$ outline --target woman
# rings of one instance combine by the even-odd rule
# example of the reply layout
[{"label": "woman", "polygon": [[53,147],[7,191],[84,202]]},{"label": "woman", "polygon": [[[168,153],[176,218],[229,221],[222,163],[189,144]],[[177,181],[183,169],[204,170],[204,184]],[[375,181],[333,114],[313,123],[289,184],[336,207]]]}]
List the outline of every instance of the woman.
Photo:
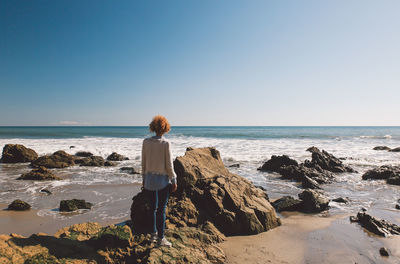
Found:
[{"label": "woman", "polygon": [[157,115],[153,119],[149,126],[150,131],[156,133],[156,135],[152,137],[144,139],[142,147],[142,164],[143,188],[148,191],[150,196],[151,208],[154,213],[152,214],[153,228],[152,237],[153,241],[158,241],[158,245],[171,247],[173,245],[164,237],[165,221],[165,211],[168,201],[170,191],[175,192],[177,188],[176,177],[173,166],[170,143],[162,136],[170,130],[170,125],[167,119],[161,115]]}]

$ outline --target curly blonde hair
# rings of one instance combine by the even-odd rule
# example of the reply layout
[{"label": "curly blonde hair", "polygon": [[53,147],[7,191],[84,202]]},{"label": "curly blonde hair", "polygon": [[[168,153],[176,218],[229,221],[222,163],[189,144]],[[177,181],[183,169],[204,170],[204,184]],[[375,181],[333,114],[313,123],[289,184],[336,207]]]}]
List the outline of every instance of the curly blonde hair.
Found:
[{"label": "curly blonde hair", "polygon": [[152,121],[149,125],[149,129],[151,132],[155,132],[158,135],[162,135],[169,132],[170,130],[170,125],[168,121],[164,116],[158,115],[154,117],[153,117]]}]

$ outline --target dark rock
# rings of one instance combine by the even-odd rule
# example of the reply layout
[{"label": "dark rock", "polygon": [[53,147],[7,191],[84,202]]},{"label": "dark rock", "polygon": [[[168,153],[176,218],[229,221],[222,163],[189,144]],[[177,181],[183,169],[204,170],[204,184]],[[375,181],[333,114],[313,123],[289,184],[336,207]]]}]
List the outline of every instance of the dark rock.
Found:
[{"label": "dark rock", "polygon": [[377,146],[372,149],[374,150],[386,150],[390,151],[392,149],[386,146]]},{"label": "dark rock", "polygon": [[388,151],[392,152],[400,152],[400,147],[395,148]]},{"label": "dark rock", "polygon": [[381,256],[387,256],[385,257],[389,256],[389,252],[388,251],[385,247],[381,247],[379,251]]},{"label": "dark rock", "polygon": [[298,195],[300,199],[301,199],[303,203],[302,210],[305,212],[311,213],[315,213],[323,211],[329,209],[329,200],[322,192],[314,190],[307,189]]},{"label": "dark rock", "polygon": [[395,208],[400,210],[400,204],[396,204]]},{"label": "dark rock", "polygon": [[8,144],[4,146],[2,154],[2,158],[0,160],[1,162],[6,163],[19,163],[30,162],[38,158],[37,154],[33,149],[27,148],[25,146],[17,144]]},{"label": "dark rock", "polygon": [[80,166],[104,166],[105,162],[104,158],[103,158],[100,156],[92,156],[88,157],[74,161],[78,164],[80,164]]},{"label": "dark rock", "polygon": [[47,189],[43,189],[41,190],[40,191],[40,192],[45,193],[48,195],[51,195],[53,193]]},{"label": "dark rock", "polygon": [[108,156],[107,159],[109,161],[119,161],[128,160],[130,159],[126,157],[115,152],[114,152]]},{"label": "dark rock", "polygon": [[342,161],[330,154],[324,150],[320,151],[318,148],[314,147],[310,147],[310,148],[306,150],[312,153],[312,161],[308,164],[312,166],[317,165],[323,169],[326,170],[333,172],[356,172],[351,167],[345,166],[342,162]]},{"label": "dark rock", "polygon": [[285,166],[290,166],[290,165],[294,166],[298,166],[298,162],[294,160],[289,158],[287,155],[277,156],[274,155],[270,157],[272,158],[266,162],[260,167],[257,169],[263,171],[267,171],[278,172],[279,174],[279,169]]},{"label": "dark rock", "polygon": [[399,176],[400,174],[400,167],[385,165],[378,168],[372,169],[367,171],[362,177],[363,180],[372,179],[387,179],[393,177]]},{"label": "dark rock", "polygon": [[51,155],[46,155],[38,158],[31,162],[31,166],[38,168],[38,167],[42,166],[48,168],[63,168],[75,165],[75,157],[61,150],[56,152]]},{"label": "dark rock", "polygon": [[70,149],[75,148],[75,146],[71,146],[69,147]]},{"label": "dark rock", "polygon": [[294,197],[289,196],[285,196],[271,203],[274,208],[279,212],[284,211],[301,211],[302,209],[302,201],[292,198]]},{"label": "dark rock", "polygon": [[295,180],[296,181],[301,182],[307,177],[312,179],[318,183],[329,183],[333,178],[332,174],[328,171],[321,170],[320,172],[317,168],[311,168],[307,167],[302,164],[298,166],[289,165],[291,166],[285,166],[279,169],[279,172],[282,176],[282,178],[287,179]]},{"label": "dark rock", "polygon": [[[223,233],[227,235],[245,235],[263,232],[280,225],[280,220],[276,215],[275,210],[268,201],[266,193],[262,190],[254,186],[251,182],[244,178],[229,172],[222,162],[219,152],[214,148],[192,149],[187,150],[184,156],[175,159],[174,166],[177,175],[178,187],[177,192],[171,194],[167,209],[167,222],[169,226],[175,227],[196,226],[201,225],[208,221],[214,225]],[[132,225],[135,233],[148,232],[151,228],[149,218],[150,213],[147,192],[143,191],[133,198],[131,210]]]},{"label": "dark rock", "polygon": [[10,205],[9,204],[7,210],[22,211],[29,210],[31,207],[32,206],[22,200],[16,199],[18,200],[14,200]]},{"label": "dark rock", "polygon": [[134,167],[122,167],[121,169],[120,167],[120,172],[122,172],[132,174],[140,174],[139,170],[138,172]]},{"label": "dark rock", "polygon": [[321,189],[321,188],[318,183],[314,180],[307,176],[304,176],[302,180],[302,187],[306,189],[308,188],[311,189]]},{"label": "dark rock", "polygon": [[109,161],[105,161],[104,164],[104,166],[109,166],[107,167],[111,166],[115,166],[118,165],[114,162]]},{"label": "dark rock", "polygon": [[345,203],[345,204],[349,203],[349,199],[347,197],[345,198],[340,197],[332,200],[332,201],[339,203]]},{"label": "dark rock", "polygon": [[236,164],[232,164],[227,167],[231,168],[239,168],[240,166],[240,164],[238,163]]},{"label": "dark rock", "polygon": [[90,152],[82,151],[78,152],[74,155],[76,156],[81,157],[89,157],[94,155]]},{"label": "dark rock", "polygon": [[384,236],[385,237],[391,235],[400,235],[400,227],[394,224],[388,223],[387,221],[378,219],[373,217],[365,212],[366,211],[362,211],[357,214],[357,216],[352,218],[354,220],[351,222],[357,222],[367,230],[380,236]]},{"label": "dark rock", "polygon": [[388,178],[386,182],[389,184],[396,185],[400,185],[400,176],[394,176],[396,177],[392,177]]},{"label": "dark rock", "polygon": [[55,175],[54,174],[53,172],[46,168],[42,166],[40,167],[32,170],[32,171],[21,175],[17,180],[34,180],[38,181],[55,180],[61,180],[61,178]]},{"label": "dark rock", "polygon": [[74,211],[80,209],[91,209],[92,205],[91,203],[84,201],[86,200],[73,199],[71,200],[62,200],[60,203],[59,211],[68,212]]}]

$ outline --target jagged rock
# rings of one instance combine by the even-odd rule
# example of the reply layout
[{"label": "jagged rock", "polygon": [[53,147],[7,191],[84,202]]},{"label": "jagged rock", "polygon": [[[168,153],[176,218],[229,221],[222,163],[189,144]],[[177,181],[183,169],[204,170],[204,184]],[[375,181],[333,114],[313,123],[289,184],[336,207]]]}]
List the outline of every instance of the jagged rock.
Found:
[{"label": "jagged rock", "polygon": [[296,180],[294,181],[302,182],[305,177],[308,177],[312,179],[318,183],[330,183],[333,178],[332,174],[328,171],[322,170],[320,171],[315,168],[310,168],[303,165],[305,164],[301,164],[298,166],[293,166],[293,165],[281,167],[278,172],[282,175],[282,178],[287,179]]},{"label": "jagged rock", "polygon": [[140,174],[139,170],[138,172],[134,167],[122,167],[121,169],[120,167],[120,172],[122,172],[132,174]]},{"label": "jagged rock", "polygon": [[298,197],[302,200],[303,204],[302,209],[304,212],[315,213],[323,211],[329,209],[329,200],[322,192],[314,190],[308,189],[301,192],[303,193],[298,194]]},{"label": "jagged rock", "polygon": [[82,151],[80,151],[76,153],[75,156],[82,157],[89,157],[94,155],[90,152]]},{"label": "jagged rock", "polygon": [[400,147],[395,148],[388,151],[392,152],[400,152]]},{"label": "jagged rock", "polygon": [[54,174],[53,172],[46,168],[42,166],[41,166],[38,168],[34,169],[31,171],[27,173],[21,175],[17,180],[34,180],[38,181],[55,180],[61,180],[61,178],[55,175]]},{"label": "jagged rock", "polygon": [[400,167],[394,166],[389,166],[385,165],[378,168],[372,169],[367,171],[362,177],[363,180],[374,179],[386,179],[387,184],[400,185]]},{"label": "jagged rock", "polygon": [[80,209],[91,209],[92,205],[91,203],[87,202],[84,200],[77,199],[73,199],[71,200],[62,200],[60,203],[60,205],[59,210],[63,212],[69,212],[74,211]]},{"label": "jagged rock", "polygon": [[317,165],[323,169],[326,170],[333,172],[355,172],[355,170],[350,167],[344,165],[341,160],[340,160],[324,150],[320,151],[317,147],[311,147],[306,150],[312,153],[312,159],[310,163],[306,164],[306,166],[315,167],[313,166]]},{"label": "jagged rock", "polygon": [[302,187],[306,189],[308,188],[311,189],[321,189],[321,188],[318,183],[314,180],[307,176],[304,176],[302,180]]},{"label": "jagged rock", "polygon": [[381,247],[379,251],[381,256],[387,256],[385,257],[389,256],[389,252],[388,251],[385,247]]},{"label": "jagged rock", "polygon": [[349,199],[346,197],[347,198],[338,197],[340,198],[336,198],[331,201],[333,201],[339,203],[345,203],[345,204],[349,203]]},{"label": "jagged rock", "polygon": [[22,200],[16,199],[18,200],[14,200],[10,205],[9,204],[7,210],[22,211],[29,210],[31,207],[32,206]]},{"label": "jagged rock", "polygon": [[289,158],[287,155],[277,156],[274,155],[270,157],[272,158],[266,162],[260,167],[259,166],[258,170],[265,171],[279,172],[280,168],[287,166],[293,165],[294,166],[298,166],[298,162],[294,160]]},{"label": "jagged rock", "polygon": [[271,203],[274,208],[279,212],[284,211],[301,211],[302,209],[302,201],[301,201],[290,196],[285,196]]},{"label": "jagged rock", "polygon": [[6,144],[3,149],[2,156],[0,160],[0,162],[7,163],[17,163],[30,162],[38,158],[38,155],[33,149],[27,148],[25,146],[18,144]]},{"label": "jagged rock", "polygon": [[47,189],[43,189],[39,191],[42,193],[47,193],[45,194],[50,195],[53,193],[49,190]]},{"label": "jagged rock", "polygon": [[41,166],[48,168],[63,168],[75,165],[75,157],[69,154],[64,151],[61,150],[56,152],[51,155],[46,155],[38,158],[31,162],[31,166],[37,168]]},{"label": "jagged rock", "polygon": [[[167,219],[170,226],[198,226],[209,220],[223,233],[227,235],[243,235],[260,233],[280,225],[280,220],[276,215],[275,210],[268,201],[265,192],[254,186],[251,182],[244,178],[229,172],[222,162],[219,152],[214,148],[203,148],[195,149],[189,147],[184,156],[176,158],[174,162],[175,171],[177,175],[178,189],[170,198],[167,209]],[[146,192],[142,192],[133,198],[131,213],[132,222],[135,232],[144,231],[148,219],[150,213],[146,201]]]},{"label": "jagged rock", "polygon": [[400,235],[400,227],[394,224],[388,223],[387,221],[378,219],[373,217],[365,212],[366,211],[359,211],[356,217],[352,217],[349,219],[353,222],[357,222],[367,230],[380,236],[384,236],[385,237],[391,235]]},{"label": "jagged rock", "polygon": [[130,159],[126,157],[115,152],[114,152],[108,156],[107,159],[109,161],[119,161],[128,160]]},{"label": "jagged rock", "polygon": [[377,146],[372,149],[374,150],[385,150],[389,151],[392,149],[386,146]]},{"label": "jagged rock", "polygon": [[92,156],[88,157],[74,161],[78,164],[80,164],[80,166],[104,166],[106,161],[100,156]]}]

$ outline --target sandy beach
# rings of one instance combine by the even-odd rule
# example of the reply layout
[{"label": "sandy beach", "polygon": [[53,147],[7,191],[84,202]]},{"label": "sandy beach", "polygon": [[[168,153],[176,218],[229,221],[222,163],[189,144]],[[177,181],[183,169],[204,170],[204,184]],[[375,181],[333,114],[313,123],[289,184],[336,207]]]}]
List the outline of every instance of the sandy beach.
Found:
[{"label": "sandy beach", "polygon": [[[326,216],[316,215],[307,215],[299,213],[285,213],[282,218],[282,226],[276,228],[267,232],[252,236],[244,236],[228,237],[226,242],[222,243],[221,245],[227,255],[227,264],[252,263],[262,264],[266,263],[314,264],[321,263],[331,264],[338,263],[399,263],[400,253],[400,237],[394,236],[386,238],[382,238],[370,233],[357,224],[350,223],[349,219],[349,215]],[[379,253],[380,247],[387,247],[392,255],[389,257],[381,257]]]}]

